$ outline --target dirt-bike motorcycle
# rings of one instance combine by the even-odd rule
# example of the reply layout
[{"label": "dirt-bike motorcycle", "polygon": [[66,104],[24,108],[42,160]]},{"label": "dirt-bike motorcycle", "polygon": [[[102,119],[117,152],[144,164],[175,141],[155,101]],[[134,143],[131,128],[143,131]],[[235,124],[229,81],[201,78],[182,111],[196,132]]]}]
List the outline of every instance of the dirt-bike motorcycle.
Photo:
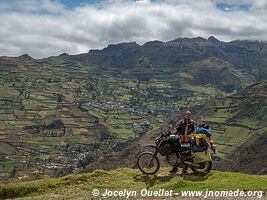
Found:
[{"label": "dirt-bike motorcycle", "polygon": [[191,142],[183,143],[180,138],[179,135],[175,135],[167,132],[162,132],[160,136],[156,137],[155,141],[155,145],[151,144],[145,146],[144,149],[151,149],[140,154],[137,160],[137,165],[141,172],[145,174],[152,175],[158,172],[160,168],[160,162],[158,157],[158,153],[166,158],[167,163],[172,166],[181,167],[183,168],[186,164],[190,167],[193,172],[208,173],[212,168],[212,158],[219,159],[219,158],[212,155],[216,153],[216,148],[212,140],[206,148],[202,149],[198,152],[192,152],[192,146]]}]

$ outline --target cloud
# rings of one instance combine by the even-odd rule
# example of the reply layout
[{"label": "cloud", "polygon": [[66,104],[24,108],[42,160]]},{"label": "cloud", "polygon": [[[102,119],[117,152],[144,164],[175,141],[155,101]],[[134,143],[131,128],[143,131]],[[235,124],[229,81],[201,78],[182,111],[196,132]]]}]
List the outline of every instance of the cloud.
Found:
[{"label": "cloud", "polygon": [[[159,40],[166,41],[180,37],[194,37],[198,36],[207,37],[212,35],[226,41],[238,39],[267,40],[267,3],[263,0],[254,1],[250,0],[241,1],[219,0],[201,0],[197,1],[191,0],[164,1],[140,0],[134,1],[108,0],[98,4],[84,4],[73,9],[66,8],[60,1],[44,0],[12,0],[8,1],[0,1],[0,55],[15,56],[26,53],[36,58],[40,58],[59,54],[65,52],[72,54],[84,53],[93,48],[102,48],[111,43],[135,41],[141,44],[151,40]],[[250,5],[248,9],[234,9],[227,12],[217,7],[218,3],[222,3],[229,6]]]}]

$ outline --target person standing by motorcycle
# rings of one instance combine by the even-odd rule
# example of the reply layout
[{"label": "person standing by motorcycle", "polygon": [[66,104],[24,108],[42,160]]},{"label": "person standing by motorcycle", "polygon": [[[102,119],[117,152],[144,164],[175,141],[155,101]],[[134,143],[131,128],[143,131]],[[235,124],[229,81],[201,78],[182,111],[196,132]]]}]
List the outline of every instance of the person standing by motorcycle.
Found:
[{"label": "person standing by motorcycle", "polygon": [[186,111],[184,120],[181,120],[177,122],[177,133],[182,136],[182,142],[190,142],[190,137],[193,133],[194,134],[195,129],[197,126],[196,122],[195,121],[191,119],[191,115],[192,115],[190,111]]},{"label": "person standing by motorcycle", "polygon": [[[181,120],[177,122],[176,134],[180,135],[180,141],[183,142],[190,142],[190,139],[191,137],[194,133],[195,129],[197,126],[197,125],[195,121],[191,119],[191,113],[190,111],[186,111],[184,120]],[[174,166],[170,172],[170,173],[174,173],[178,172],[178,167],[176,166]],[[185,174],[186,174],[188,169],[188,165],[184,165],[182,173]]]}]

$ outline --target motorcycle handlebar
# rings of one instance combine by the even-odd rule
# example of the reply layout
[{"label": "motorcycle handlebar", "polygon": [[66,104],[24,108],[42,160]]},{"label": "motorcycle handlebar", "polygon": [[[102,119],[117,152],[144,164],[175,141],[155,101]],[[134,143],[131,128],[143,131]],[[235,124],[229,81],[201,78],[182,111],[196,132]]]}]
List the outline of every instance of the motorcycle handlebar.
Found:
[{"label": "motorcycle handlebar", "polygon": [[164,138],[170,136],[172,134],[169,132],[165,131],[161,133],[161,138]]}]

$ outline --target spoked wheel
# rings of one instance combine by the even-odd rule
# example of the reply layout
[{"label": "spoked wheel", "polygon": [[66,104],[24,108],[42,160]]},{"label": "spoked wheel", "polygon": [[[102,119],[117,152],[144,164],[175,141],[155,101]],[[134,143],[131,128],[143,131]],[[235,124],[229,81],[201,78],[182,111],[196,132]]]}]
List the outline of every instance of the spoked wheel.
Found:
[{"label": "spoked wheel", "polygon": [[205,174],[209,172],[210,172],[210,171],[212,168],[212,162],[210,161],[205,162],[201,163],[199,167],[192,166],[190,167],[191,169],[194,173],[198,172],[201,173],[205,173]]},{"label": "spoked wheel", "polygon": [[143,172],[145,174],[152,175],[158,172],[160,165],[158,157],[153,157],[153,153],[151,152],[145,152],[139,155],[137,162],[138,167],[142,173]]}]

